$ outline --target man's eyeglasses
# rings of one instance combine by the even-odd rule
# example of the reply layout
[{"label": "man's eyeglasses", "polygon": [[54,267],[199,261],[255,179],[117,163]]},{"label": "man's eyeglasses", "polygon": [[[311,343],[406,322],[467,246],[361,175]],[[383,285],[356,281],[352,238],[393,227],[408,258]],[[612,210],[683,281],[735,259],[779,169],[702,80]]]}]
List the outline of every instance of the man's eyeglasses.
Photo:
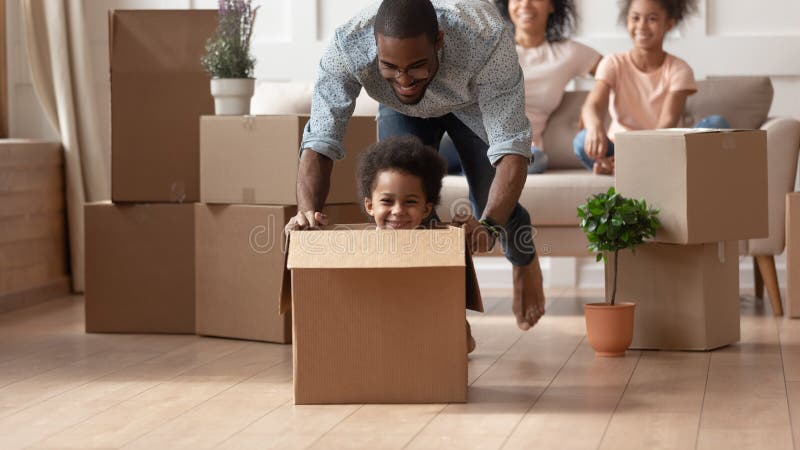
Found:
[{"label": "man's eyeglasses", "polygon": [[420,80],[427,79],[430,75],[429,69],[423,67],[419,68],[414,68],[402,70],[397,68],[380,67],[379,70],[381,74],[384,78],[390,78],[397,79],[404,73],[409,77],[415,80]]}]

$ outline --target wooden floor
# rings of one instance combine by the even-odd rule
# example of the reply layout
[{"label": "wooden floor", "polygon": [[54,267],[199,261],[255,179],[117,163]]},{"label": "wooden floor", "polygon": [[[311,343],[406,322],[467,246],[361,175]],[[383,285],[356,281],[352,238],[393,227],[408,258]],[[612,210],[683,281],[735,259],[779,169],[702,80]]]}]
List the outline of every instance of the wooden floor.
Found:
[{"label": "wooden floor", "polygon": [[549,290],[548,314],[534,329],[524,334],[516,329],[507,296],[487,296],[487,314],[469,316],[478,346],[469,363],[469,404],[396,406],[366,405],[294,407],[291,395],[291,348],[287,346],[189,336],[119,335],[88,335],[83,332],[83,301],[79,296],[0,315],[0,448],[244,448],[367,448],[650,449],[660,448],[701,449],[790,449],[800,437],[800,321],[772,318],[768,303],[742,298],[742,343],[712,353],[629,351],[624,359],[596,359],[585,339],[581,303],[599,300],[600,291]]}]

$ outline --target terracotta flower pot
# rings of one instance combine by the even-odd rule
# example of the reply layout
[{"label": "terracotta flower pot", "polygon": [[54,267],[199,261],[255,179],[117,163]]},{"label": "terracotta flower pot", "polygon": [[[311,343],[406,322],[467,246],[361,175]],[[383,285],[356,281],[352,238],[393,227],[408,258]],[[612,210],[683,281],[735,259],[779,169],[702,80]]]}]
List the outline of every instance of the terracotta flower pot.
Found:
[{"label": "terracotta flower pot", "polygon": [[631,303],[617,303],[613,306],[607,303],[595,303],[584,305],[585,316],[587,329],[587,338],[597,356],[611,357],[624,356],[625,352],[632,342],[635,304]]}]

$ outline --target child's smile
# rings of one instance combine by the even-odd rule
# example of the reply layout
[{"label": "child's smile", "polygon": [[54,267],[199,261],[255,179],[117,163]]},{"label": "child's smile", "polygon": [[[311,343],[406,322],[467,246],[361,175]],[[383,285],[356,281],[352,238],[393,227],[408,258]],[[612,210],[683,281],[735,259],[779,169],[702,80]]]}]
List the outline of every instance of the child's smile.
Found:
[{"label": "child's smile", "polygon": [[404,172],[393,170],[384,170],[378,174],[371,198],[365,198],[365,208],[368,214],[374,217],[377,226],[381,229],[413,229],[419,226],[432,211],[433,205],[427,201],[423,188],[422,180],[418,177]]}]

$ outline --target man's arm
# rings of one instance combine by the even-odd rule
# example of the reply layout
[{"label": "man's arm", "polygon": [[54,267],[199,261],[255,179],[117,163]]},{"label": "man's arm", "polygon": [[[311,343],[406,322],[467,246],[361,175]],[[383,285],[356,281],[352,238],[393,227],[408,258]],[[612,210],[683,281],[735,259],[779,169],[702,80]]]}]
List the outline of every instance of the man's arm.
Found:
[{"label": "man's arm", "polygon": [[508,154],[500,159],[496,166],[496,173],[490,189],[486,207],[483,216],[501,224],[506,223],[520,197],[527,178],[528,159],[520,155]]},{"label": "man's arm", "polygon": [[512,39],[508,30],[504,31],[483,68],[475,79],[479,89],[478,100],[490,145],[488,152],[489,160],[497,168],[483,216],[499,224],[506,224],[519,198],[527,178],[527,169],[531,155],[531,128],[525,112],[524,80]]},{"label": "man's arm", "polygon": [[285,227],[286,231],[316,227],[328,224],[327,219],[322,212],[330,187],[330,181],[334,160],[344,158],[344,149],[341,143],[349,120],[355,107],[355,100],[361,89],[361,85],[348,69],[349,62],[345,54],[338,45],[338,38],[335,34],[320,61],[319,74],[314,90],[312,101],[311,116],[305,128],[302,142],[296,189],[298,212]]},{"label": "man's arm", "polygon": [[288,230],[295,229],[315,228],[321,225],[327,225],[327,219],[321,212],[330,189],[330,179],[333,167],[333,160],[315,151],[304,151],[301,155],[297,180],[297,191],[298,213],[293,219],[295,227],[287,227]]}]

